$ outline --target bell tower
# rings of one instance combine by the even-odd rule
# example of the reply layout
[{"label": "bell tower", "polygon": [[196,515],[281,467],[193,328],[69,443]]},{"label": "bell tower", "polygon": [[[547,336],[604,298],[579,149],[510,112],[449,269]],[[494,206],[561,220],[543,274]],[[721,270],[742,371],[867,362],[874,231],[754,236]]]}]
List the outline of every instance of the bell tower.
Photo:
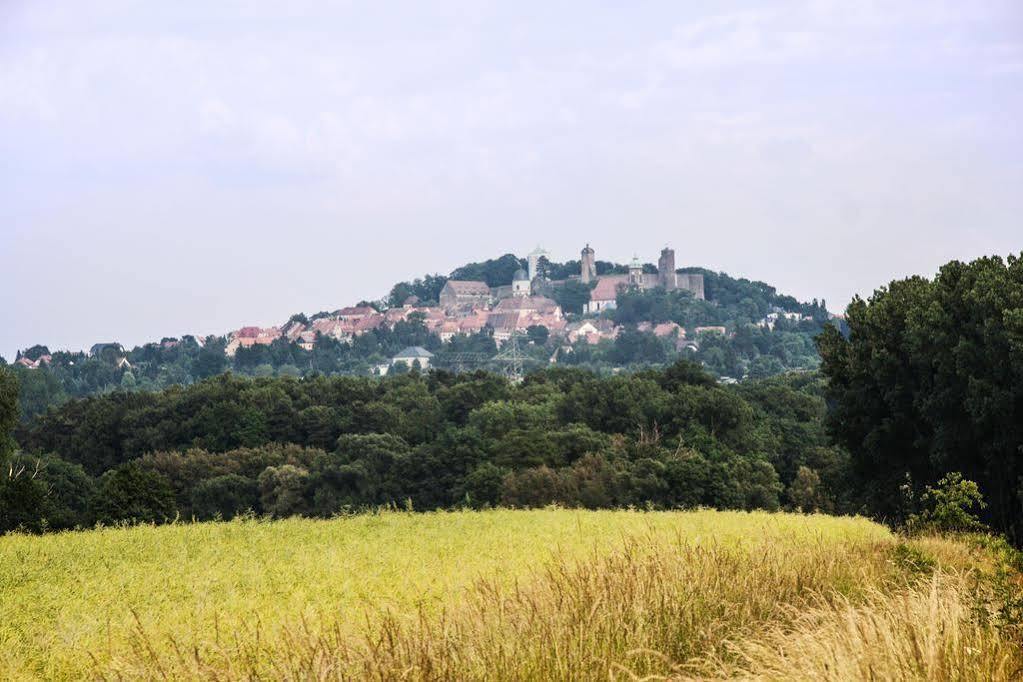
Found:
[{"label": "bell tower", "polygon": [[630,286],[643,286],[643,266],[638,258],[638,254],[634,256],[628,267],[628,281]]}]

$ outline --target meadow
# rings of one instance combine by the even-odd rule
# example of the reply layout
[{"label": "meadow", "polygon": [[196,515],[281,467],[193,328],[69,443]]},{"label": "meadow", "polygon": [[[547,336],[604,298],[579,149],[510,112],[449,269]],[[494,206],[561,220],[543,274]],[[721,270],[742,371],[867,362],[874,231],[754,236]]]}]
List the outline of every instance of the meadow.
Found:
[{"label": "meadow", "polygon": [[1010,618],[1020,583],[999,553],[964,540],[933,538],[906,540],[863,518],[735,512],[545,511],[386,512],[323,520],[256,520],[111,528],[37,536],[11,535],[0,538],[0,679],[628,679],[649,676],[664,679],[846,679],[870,676],[885,679],[1009,679],[1023,668],[1018,627]]}]

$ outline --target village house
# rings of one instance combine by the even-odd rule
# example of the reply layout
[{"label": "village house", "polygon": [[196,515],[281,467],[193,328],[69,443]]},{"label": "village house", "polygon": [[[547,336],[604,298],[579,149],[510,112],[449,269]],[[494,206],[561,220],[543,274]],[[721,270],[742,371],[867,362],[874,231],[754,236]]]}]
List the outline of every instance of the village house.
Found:
[{"label": "village house", "polygon": [[813,320],[812,316],[807,316],[797,312],[790,312],[777,310],[768,314],[757,323],[757,326],[771,330],[773,331],[779,319],[783,319],[794,322]]},{"label": "village house", "polygon": [[594,345],[603,340],[614,340],[621,329],[610,320],[606,319],[588,319],[571,323],[566,326],[566,338],[569,343],[574,343],[581,341]]},{"label": "village house", "polygon": [[685,329],[676,323],[672,322],[666,322],[655,324],[648,322],[642,322],[637,325],[637,331],[643,332],[652,333],[659,338],[667,338],[671,337],[680,338],[685,338],[686,333]]},{"label": "village house", "polygon": [[553,333],[557,333],[564,329],[565,323],[560,306],[553,300],[540,296],[513,296],[499,302],[489,314],[486,324],[493,330],[494,340],[501,344],[515,333],[527,330],[530,326],[543,326]]},{"label": "village house", "polygon": [[336,319],[343,321],[357,321],[377,313],[375,309],[369,306],[355,306],[342,308],[336,315]]}]

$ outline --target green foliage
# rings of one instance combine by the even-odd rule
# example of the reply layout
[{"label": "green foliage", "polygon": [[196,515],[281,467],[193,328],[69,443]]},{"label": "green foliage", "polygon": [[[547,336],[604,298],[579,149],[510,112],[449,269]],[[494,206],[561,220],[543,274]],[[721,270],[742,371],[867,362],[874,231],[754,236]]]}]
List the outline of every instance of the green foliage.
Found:
[{"label": "green foliage", "polygon": [[259,500],[259,488],[257,483],[249,478],[233,473],[213,477],[199,481],[191,491],[191,505],[193,513],[198,520],[222,519],[228,520],[242,513],[257,510]]},{"label": "green foliage", "polygon": [[546,344],[550,335],[549,329],[545,326],[539,325],[532,325],[527,328],[527,337],[530,342],[535,345],[542,346]]},{"label": "green foliage", "polygon": [[984,490],[988,506],[979,519],[1018,541],[1023,540],[1023,492],[1019,483],[1023,472],[1023,326],[1023,260],[1011,255],[1006,261],[996,257],[978,259],[968,264],[954,261],[942,267],[933,281],[918,277],[893,282],[866,301],[856,298],[847,309],[848,338],[829,326],[819,338],[822,372],[829,382],[829,428],[837,442],[852,451],[856,487],[862,494],[865,504],[878,515],[904,522],[907,512],[900,489],[907,477],[912,481],[934,481],[955,470]]},{"label": "green foliage", "polygon": [[640,332],[633,330],[625,330],[616,338],[608,355],[609,360],[617,365],[644,364],[662,364],[668,359],[668,352],[667,342],[651,333]]},{"label": "green foliage", "polygon": [[47,529],[46,519],[50,511],[44,485],[30,472],[18,468],[3,471],[0,480],[0,533],[12,531],[20,531],[37,533]]},{"label": "green foliage", "polygon": [[89,508],[90,517],[96,522],[103,524],[115,524],[120,522],[153,523],[167,522],[175,518],[176,510],[173,492],[168,481],[161,475],[134,462],[130,462],[108,471],[100,478]]},{"label": "green foliage", "polygon": [[[593,284],[585,284],[575,279],[566,281],[562,286],[552,287],[551,296],[566,314],[582,314],[586,305],[589,303],[591,291]],[[577,261],[573,274],[577,274],[579,265]]]},{"label": "green foliage", "polygon": [[906,525],[913,531],[968,532],[982,530],[984,526],[972,511],[985,509],[986,505],[976,483],[962,478],[959,472],[951,472],[938,481],[937,487],[927,486],[920,498],[921,512],[910,516]]},{"label": "green foliage", "polygon": [[818,383],[774,380],[755,387],[723,388],[696,364],[681,362],[666,368],[606,378],[584,371],[558,367],[538,372],[517,386],[493,374],[412,373],[383,379],[323,376],[250,378],[226,375],[160,392],[112,393],[69,402],[20,426],[19,439],[29,452],[44,453],[44,489],[80,490],[77,497],[93,500],[88,508],[67,503],[68,493],[45,498],[66,511],[36,510],[32,519],[59,519],[60,528],[100,521],[228,518],[247,511],[278,517],[298,515],[329,516],[351,509],[411,503],[415,509],[504,504],[531,506],[553,503],[592,508],[628,506],[667,508],[701,506],[778,509],[800,466],[814,470],[820,482],[815,492],[820,505],[844,509],[833,492],[842,489],[843,461],[827,448],[820,423],[825,410]]},{"label": "green foliage", "polygon": [[516,271],[524,267],[525,263],[513,254],[506,254],[497,259],[489,259],[483,262],[467,264],[453,271],[449,278],[455,280],[481,280],[491,287],[495,287],[510,284]]},{"label": "green foliage", "polygon": [[392,287],[388,297],[388,305],[392,307],[401,307],[409,297],[413,296],[419,299],[420,305],[436,305],[440,293],[449,278],[439,275],[433,275],[427,274],[422,279],[418,278],[410,282],[399,282]]},{"label": "green foliage", "polygon": [[0,367],[0,471],[5,467],[8,458],[13,451],[14,445],[11,435],[18,421],[19,402],[18,404],[19,382],[17,376],[7,367]]}]

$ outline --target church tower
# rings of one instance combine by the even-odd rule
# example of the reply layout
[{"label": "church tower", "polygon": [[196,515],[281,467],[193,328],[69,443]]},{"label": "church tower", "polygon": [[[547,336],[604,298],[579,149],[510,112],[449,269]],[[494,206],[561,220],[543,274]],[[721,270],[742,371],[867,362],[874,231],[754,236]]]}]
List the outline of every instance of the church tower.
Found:
[{"label": "church tower", "polygon": [[595,257],[595,253],[588,243],[581,253],[581,266],[580,281],[585,284],[588,284],[596,279]]}]

